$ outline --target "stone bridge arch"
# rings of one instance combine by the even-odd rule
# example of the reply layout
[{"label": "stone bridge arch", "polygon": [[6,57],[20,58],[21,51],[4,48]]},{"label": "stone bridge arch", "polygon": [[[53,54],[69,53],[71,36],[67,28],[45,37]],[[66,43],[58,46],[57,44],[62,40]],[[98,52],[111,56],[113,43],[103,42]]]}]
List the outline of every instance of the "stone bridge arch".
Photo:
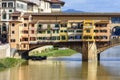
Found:
[{"label": "stone bridge arch", "polygon": [[53,45],[54,47],[63,48],[64,47],[72,49],[78,52],[83,52],[81,51],[82,49],[82,42],[59,42],[57,43],[45,43],[31,44],[30,46],[30,50],[29,51],[33,50],[40,47],[48,45]]},{"label": "stone bridge arch", "polygon": [[116,25],[112,25],[111,28],[111,36],[120,36],[120,25],[114,24]]},{"label": "stone bridge arch", "polygon": [[113,27],[112,31],[112,35],[120,36],[120,26],[117,26]]},{"label": "stone bridge arch", "polygon": [[29,47],[31,49],[24,51],[19,51],[22,53],[20,53],[23,59],[24,58],[25,59],[28,55],[29,57],[29,52],[37,48],[42,47],[48,45],[53,45],[54,47],[63,48],[63,47],[72,49],[80,53],[82,52],[82,42],[59,42],[55,43],[51,42],[47,43],[49,42],[41,42],[43,43],[34,44],[30,44]]},{"label": "stone bridge arch", "polygon": [[108,49],[113,48],[111,47],[119,46],[120,44],[120,39],[118,38],[114,38],[116,39],[111,39],[111,40],[108,45],[104,46],[100,48],[99,47],[97,51],[98,57],[100,57],[100,54]]}]

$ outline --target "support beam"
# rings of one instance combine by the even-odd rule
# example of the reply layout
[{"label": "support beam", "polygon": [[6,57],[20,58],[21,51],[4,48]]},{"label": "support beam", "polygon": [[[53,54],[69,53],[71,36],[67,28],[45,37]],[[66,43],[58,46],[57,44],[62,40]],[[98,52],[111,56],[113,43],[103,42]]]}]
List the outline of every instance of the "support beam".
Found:
[{"label": "support beam", "polygon": [[97,61],[97,50],[96,43],[94,42],[83,42],[82,51],[82,60],[85,61]]}]

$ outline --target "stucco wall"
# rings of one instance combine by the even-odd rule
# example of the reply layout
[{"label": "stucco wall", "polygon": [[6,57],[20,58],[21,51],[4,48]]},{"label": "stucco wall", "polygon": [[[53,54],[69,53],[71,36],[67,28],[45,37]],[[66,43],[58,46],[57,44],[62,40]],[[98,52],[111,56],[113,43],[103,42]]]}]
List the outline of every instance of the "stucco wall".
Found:
[{"label": "stucco wall", "polygon": [[0,45],[0,58],[3,58],[10,57],[10,45],[8,44],[4,44],[6,45]]}]

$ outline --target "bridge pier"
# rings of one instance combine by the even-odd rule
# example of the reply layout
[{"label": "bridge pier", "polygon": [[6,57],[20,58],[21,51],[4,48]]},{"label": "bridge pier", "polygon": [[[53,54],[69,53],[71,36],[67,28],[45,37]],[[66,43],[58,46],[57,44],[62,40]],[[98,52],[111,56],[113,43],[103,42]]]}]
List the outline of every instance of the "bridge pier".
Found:
[{"label": "bridge pier", "polygon": [[21,58],[27,60],[29,56],[29,52],[26,50],[27,51],[22,50],[24,51],[21,50],[17,52],[20,54]]},{"label": "bridge pier", "polygon": [[98,57],[96,43],[94,42],[83,42],[82,51],[82,61],[98,61]]},{"label": "bridge pier", "polygon": [[98,53],[97,58],[98,61],[100,61],[100,53]]}]

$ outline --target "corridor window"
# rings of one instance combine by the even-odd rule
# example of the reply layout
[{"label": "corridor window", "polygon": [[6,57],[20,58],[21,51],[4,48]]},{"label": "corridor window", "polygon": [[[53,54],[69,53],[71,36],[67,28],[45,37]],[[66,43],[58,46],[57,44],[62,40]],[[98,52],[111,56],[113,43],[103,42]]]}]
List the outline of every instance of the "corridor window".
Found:
[{"label": "corridor window", "polygon": [[51,8],[60,8],[62,7],[58,4],[53,4],[52,3]]},{"label": "corridor window", "polygon": [[120,23],[120,17],[112,17],[111,19],[112,23]]}]

